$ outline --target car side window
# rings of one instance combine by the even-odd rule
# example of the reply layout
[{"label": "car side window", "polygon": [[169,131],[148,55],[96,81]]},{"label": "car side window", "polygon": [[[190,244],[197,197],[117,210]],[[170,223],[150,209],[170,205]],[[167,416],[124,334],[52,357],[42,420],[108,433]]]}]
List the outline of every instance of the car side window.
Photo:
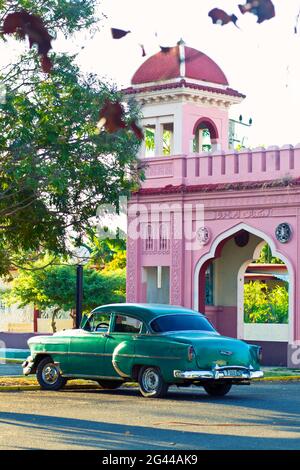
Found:
[{"label": "car side window", "polygon": [[103,333],[108,332],[110,323],[111,315],[110,313],[96,312],[92,314],[88,321],[88,327],[87,329],[92,332],[98,332]]},{"label": "car side window", "polygon": [[112,331],[118,333],[127,333],[138,334],[141,332],[143,325],[142,321],[132,317],[119,314],[115,314],[115,319],[114,326]]}]

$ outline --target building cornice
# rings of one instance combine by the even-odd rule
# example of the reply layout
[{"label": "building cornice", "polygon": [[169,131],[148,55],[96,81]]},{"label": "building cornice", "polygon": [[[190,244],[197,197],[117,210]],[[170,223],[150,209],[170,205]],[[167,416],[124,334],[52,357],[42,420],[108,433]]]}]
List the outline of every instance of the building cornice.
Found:
[{"label": "building cornice", "polygon": [[268,181],[251,181],[227,183],[204,184],[198,185],[186,185],[184,184],[176,186],[170,185],[159,188],[143,188],[132,194],[139,196],[152,196],[158,195],[162,196],[165,194],[176,194],[205,193],[225,193],[230,191],[233,192],[259,190],[259,189],[263,190],[282,189],[288,190],[296,188],[300,190],[300,177],[295,179],[285,180],[281,179]]},{"label": "building cornice", "polygon": [[180,81],[172,81],[171,83],[159,84],[136,88],[132,87],[122,90],[126,97],[129,98],[132,96],[143,105],[146,104],[162,103],[167,102],[181,102],[183,101],[200,103],[206,106],[218,106],[227,108],[233,104],[239,104],[246,96],[230,88],[221,88],[189,82],[182,78]]}]

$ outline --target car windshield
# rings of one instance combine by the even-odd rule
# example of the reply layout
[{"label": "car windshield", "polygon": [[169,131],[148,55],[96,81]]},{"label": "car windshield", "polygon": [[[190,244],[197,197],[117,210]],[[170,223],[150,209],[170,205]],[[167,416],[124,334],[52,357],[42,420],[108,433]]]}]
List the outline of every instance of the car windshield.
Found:
[{"label": "car windshield", "polygon": [[168,315],[162,316],[156,319],[151,322],[151,327],[154,332],[160,333],[164,332],[181,331],[215,331],[213,327],[206,318],[200,315],[185,315]]}]

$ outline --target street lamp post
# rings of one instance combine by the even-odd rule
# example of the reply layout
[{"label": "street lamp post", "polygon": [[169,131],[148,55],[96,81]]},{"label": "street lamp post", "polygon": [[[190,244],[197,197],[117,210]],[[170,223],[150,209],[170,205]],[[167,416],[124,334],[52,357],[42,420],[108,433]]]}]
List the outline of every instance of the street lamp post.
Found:
[{"label": "street lamp post", "polygon": [[76,273],[76,329],[80,328],[82,318],[83,304],[83,267],[88,261],[90,257],[90,251],[84,246],[80,246],[82,247],[77,247],[74,253],[74,258],[76,262],[77,266]]},{"label": "street lamp post", "polygon": [[80,264],[77,265],[76,287],[76,326],[77,330],[80,327],[82,316],[83,292],[83,266]]}]

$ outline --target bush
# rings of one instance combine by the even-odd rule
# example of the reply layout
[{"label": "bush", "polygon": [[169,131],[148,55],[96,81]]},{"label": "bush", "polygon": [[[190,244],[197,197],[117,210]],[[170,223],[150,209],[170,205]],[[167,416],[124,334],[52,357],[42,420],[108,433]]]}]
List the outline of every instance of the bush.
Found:
[{"label": "bush", "polygon": [[263,282],[255,281],[244,284],[244,319],[245,323],[277,323],[279,324],[288,323],[288,314],[289,302],[287,285],[276,285],[275,288],[271,289]]}]

